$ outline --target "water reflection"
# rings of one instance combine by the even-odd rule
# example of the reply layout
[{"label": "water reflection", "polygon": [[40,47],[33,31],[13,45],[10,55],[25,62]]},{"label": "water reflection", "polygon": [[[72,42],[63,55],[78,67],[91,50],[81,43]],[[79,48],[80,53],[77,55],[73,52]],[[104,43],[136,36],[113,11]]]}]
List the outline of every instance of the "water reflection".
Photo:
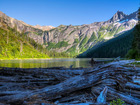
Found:
[{"label": "water reflection", "polygon": [[[92,65],[89,63],[91,59],[89,58],[71,58],[69,59],[45,59],[29,60],[4,60],[0,61],[0,67],[12,67],[27,68],[37,68],[42,67],[40,68],[55,67],[60,67],[64,66],[66,67],[70,67],[70,65],[73,65],[73,67],[81,67],[88,68],[96,66],[98,66],[93,64]],[[97,58],[94,60],[110,60],[107,58]]]}]

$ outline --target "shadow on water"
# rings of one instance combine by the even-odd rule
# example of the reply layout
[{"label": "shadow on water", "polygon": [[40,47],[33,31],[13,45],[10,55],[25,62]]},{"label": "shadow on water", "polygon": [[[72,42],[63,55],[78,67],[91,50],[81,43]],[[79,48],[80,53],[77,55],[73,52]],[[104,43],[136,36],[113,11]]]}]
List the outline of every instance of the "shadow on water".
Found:
[{"label": "shadow on water", "polygon": [[[89,58],[71,58],[67,59],[68,58],[64,59],[39,59],[33,60],[35,59],[31,60],[4,60],[0,61],[0,67],[11,67],[26,68],[37,68],[42,67],[40,68],[55,67],[67,67],[67,68],[71,66],[72,64],[73,66],[73,68],[79,67],[88,68],[94,67],[99,65],[97,64],[93,64],[89,63],[91,59]],[[110,58],[95,58],[95,60],[110,60]]]}]

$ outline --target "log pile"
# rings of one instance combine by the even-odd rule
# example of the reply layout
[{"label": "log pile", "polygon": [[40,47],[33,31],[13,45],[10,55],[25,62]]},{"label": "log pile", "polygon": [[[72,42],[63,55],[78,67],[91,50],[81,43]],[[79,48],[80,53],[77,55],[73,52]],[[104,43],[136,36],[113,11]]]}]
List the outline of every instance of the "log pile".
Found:
[{"label": "log pile", "polygon": [[65,105],[82,104],[80,103],[87,105],[107,105],[111,102],[109,101],[115,100],[119,98],[123,100],[126,104],[131,105],[136,105],[134,104],[140,105],[140,86],[139,84],[134,82],[134,76],[139,76],[140,72],[139,68],[135,69],[128,67],[121,66],[123,65],[134,62],[134,60],[121,60],[123,61],[118,61],[109,63],[95,68],[66,68],[62,67],[54,68],[38,68],[40,69],[34,68],[30,69],[16,68],[0,68],[0,105],[56,105]]}]

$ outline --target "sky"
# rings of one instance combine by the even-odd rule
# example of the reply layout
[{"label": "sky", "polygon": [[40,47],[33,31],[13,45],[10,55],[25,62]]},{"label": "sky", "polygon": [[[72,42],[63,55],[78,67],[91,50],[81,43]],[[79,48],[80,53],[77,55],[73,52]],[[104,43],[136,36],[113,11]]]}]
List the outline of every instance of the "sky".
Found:
[{"label": "sky", "polygon": [[37,25],[46,26],[51,26],[49,25],[56,27],[62,24],[65,25],[75,25],[90,24],[94,22],[106,21],[110,19],[118,10],[121,11],[122,11],[126,14],[129,14],[134,12],[137,11],[140,6],[140,0],[0,0],[0,11],[1,11],[7,15],[14,18],[18,20],[21,20],[28,24],[33,25],[33,26],[39,24]]}]

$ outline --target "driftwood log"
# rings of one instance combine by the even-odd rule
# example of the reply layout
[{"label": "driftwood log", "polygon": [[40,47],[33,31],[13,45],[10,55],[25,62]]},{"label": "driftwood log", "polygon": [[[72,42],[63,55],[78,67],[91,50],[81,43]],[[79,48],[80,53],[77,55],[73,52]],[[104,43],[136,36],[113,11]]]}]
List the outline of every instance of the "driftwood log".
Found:
[{"label": "driftwood log", "polygon": [[[1,76],[0,77],[0,102],[3,103],[11,104],[16,105],[27,104],[34,104],[38,102],[39,104],[43,103],[47,103],[51,104],[52,103],[56,104],[63,103],[67,104],[74,103],[79,104],[77,103],[82,103],[97,104],[97,98],[102,90],[106,87],[107,87],[107,92],[106,103],[101,103],[103,104],[107,104],[112,100],[119,98],[120,98],[128,104],[135,104],[139,105],[140,103],[140,94],[139,89],[140,91],[140,85],[133,82],[133,76],[140,72],[139,68],[138,70],[133,70],[133,68],[125,67],[121,66],[123,65],[134,62],[134,60],[123,60],[121,61],[113,62],[106,64],[103,65],[96,68],[85,69],[63,68],[63,67],[58,69],[54,68],[34,69],[25,69],[15,68],[17,69],[9,68],[1,68],[0,71]],[[41,99],[38,101],[36,100]],[[33,102],[35,103],[30,103]]]}]

